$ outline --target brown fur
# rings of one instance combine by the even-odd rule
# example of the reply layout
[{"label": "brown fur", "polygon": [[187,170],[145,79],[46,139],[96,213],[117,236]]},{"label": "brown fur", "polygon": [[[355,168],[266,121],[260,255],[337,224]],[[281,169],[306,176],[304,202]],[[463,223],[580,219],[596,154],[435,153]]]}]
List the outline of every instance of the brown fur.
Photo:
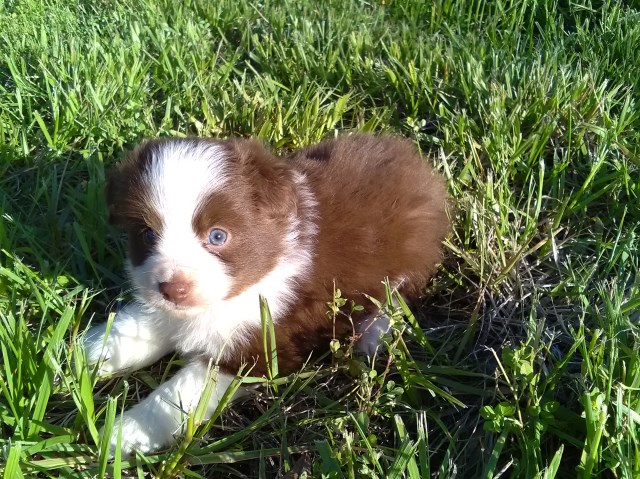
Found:
[{"label": "brown fur", "polygon": [[[234,190],[229,194],[218,192],[212,194],[195,214],[193,221],[193,229],[203,240],[203,246],[223,261],[234,278],[233,287],[228,297],[235,296],[256,282],[274,268],[283,250],[288,218],[297,205],[291,171],[281,159],[277,159],[258,142],[254,140],[232,140],[224,143],[229,152],[229,160],[232,164],[231,182]],[[206,242],[207,234],[213,226],[221,228],[228,232],[231,237],[223,247],[213,247]]]},{"label": "brown fur", "polygon": [[[419,296],[441,258],[441,243],[448,229],[445,186],[443,182],[420,157],[408,141],[390,137],[357,135],[327,141],[295,153],[286,159],[276,158],[255,140],[234,140],[223,142],[232,164],[233,193],[218,192],[206,201],[193,218],[193,229],[203,240],[203,246],[224,261],[235,280],[230,296],[238,294],[268,273],[275,265],[283,251],[288,219],[291,214],[306,215],[295,188],[293,172],[303,173],[318,202],[313,270],[299,285],[295,300],[285,316],[276,318],[275,328],[280,370],[286,372],[298,369],[312,353],[325,351],[332,336],[343,338],[353,333],[353,326],[342,317],[334,325],[327,315],[327,302],[332,300],[334,285],[342,290],[343,297],[365,306],[365,310],[354,317],[355,322],[376,310],[364,294],[379,298],[384,296],[383,279],[389,278],[409,300]],[[151,149],[161,147],[165,140],[154,140],[141,146],[110,180],[107,190],[110,216],[113,221],[124,225],[130,236],[130,253],[133,264],[142,264],[153,246],[145,243],[143,232],[145,225],[153,227],[160,221],[155,213],[147,208],[140,187],[145,163],[149,161]],[[240,352],[220,365],[224,371],[235,373],[243,363],[256,364],[252,374],[264,374],[266,369],[261,330],[255,328]],[[208,246],[206,237],[212,226],[225,228],[234,240],[221,247]]]},{"label": "brown fur", "polygon": [[149,140],[140,145],[108,176],[106,188],[106,196],[109,222],[122,227],[128,234],[129,258],[134,266],[141,265],[149,255],[154,245],[144,238],[144,231],[149,228],[159,232],[162,228],[162,219],[146,199],[146,191],[144,185],[145,172],[153,158],[154,151],[157,151],[170,140]]},{"label": "brown fur", "polygon": [[[289,314],[276,322],[275,328],[280,370],[291,371],[299,368],[312,352],[325,352],[333,335],[343,338],[353,333],[353,326],[341,317],[335,325],[326,315],[328,301],[332,299],[334,285],[342,290],[343,296],[365,306],[365,310],[354,317],[356,321],[375,310],[363,293],[379,298],[384,296],[383,280],[388,277],[392,281],[404,278],[399,290],[411,300],[420,294],[441,258],[441,243],[448,230],[445,187],[443,182],[419,156],[408,141],[392,138],[359,135],[327,141],[294,154],[288,159],[291,166],[306,175],[319,203],[318,218],[319,229],[315,244],[315,260],[313,273],[301,287]],[[222,365],[227,371],[235,373],[243,362],[257,362],[253,373],[265,374],[265,365],[261,331],[256,331],[248,346],[238,356]]]}]

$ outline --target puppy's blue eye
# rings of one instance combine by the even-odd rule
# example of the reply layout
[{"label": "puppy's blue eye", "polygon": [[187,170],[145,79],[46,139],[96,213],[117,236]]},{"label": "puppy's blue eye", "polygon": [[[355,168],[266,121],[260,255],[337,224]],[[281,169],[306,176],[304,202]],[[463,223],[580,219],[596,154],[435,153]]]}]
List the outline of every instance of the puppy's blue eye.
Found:
[{"label": "puppy's blue eye", "polygon": [[210,244],[216,246],[221,246],[226,242],[227,238],[227,234],[224,230],[213,228],[209,233],[208,239]]},{"label": "puppy's blue eye", "polygon": [[145,228],[143,232],[143,237],[145,242],[149,244],[153,244],[156,240],[156,233],[150,228]]}]

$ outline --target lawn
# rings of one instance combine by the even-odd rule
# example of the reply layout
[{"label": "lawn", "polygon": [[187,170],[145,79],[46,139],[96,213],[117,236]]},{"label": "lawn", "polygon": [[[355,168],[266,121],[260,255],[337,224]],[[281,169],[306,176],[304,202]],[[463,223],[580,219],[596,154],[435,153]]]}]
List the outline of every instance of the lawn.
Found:
[{"label": "lawn", "polygon": [[[5,0],[0,6],[0,442],[0,470],[6,478],[57,477],[386,477],[640,478],[640,281],[638,277],[640,222],[640,8],[636,2],[605,0],[458,0],[333,0],[329,1],[167,0]],[[168,357],[150,368],[122,377],[99,381],[85,363],[77,341],[90,324],[106,320],[129,298],[123,269],[124,245],[120,232],[107,225],[103,192],[105,174],[128,148],[144,137],[177,135],[258,136],[282,152],[350,131],[391,132],[412,138],[429,161],[446,177],[452,199],[452,231],[445,244],[445,258],[419,309],[394,312],[398,320],[386,352],[372,365],[342,345],[330,356],[294,375],[263,382],[254,395],[224,410],[208,424],[194,418],[190,433],[173,451],[108,462],[97,431],[126,404],[131,405],[179,367],[180,357]]]}]

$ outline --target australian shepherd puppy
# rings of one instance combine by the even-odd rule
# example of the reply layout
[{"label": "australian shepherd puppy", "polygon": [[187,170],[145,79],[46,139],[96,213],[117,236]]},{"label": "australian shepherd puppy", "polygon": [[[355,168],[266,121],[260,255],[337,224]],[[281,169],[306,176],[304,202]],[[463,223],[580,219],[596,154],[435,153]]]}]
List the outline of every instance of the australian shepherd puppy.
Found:
[{"label": "australian shepherd puppy", "polygon": [[[249,365],[253,376],[267,373],[258,296],[266,298],[273,319],[280,372],[291,372],[301,367],[313,353],[327,351],[330,339],[360,335],[361,348],[370,352],[387,326],[367,296],[384,299],[384,278],[409,300],[419,296],[441,257],[441,243],[448,229],[445,186],[408,141],[384,136],[355,135],[327,141],[279,158],[255,140],[159,139],[146,141],[129,155],[107,182],[108,217],[127,232],[129,245],[128,270],[137,300],[119,312],[106,336],[106,325],[95,326],[86,335],[85,346],[90,364],[98,364],[101,375],[141,368],[176,350],[188,358],[189,364],[121,417],[123,454],[136,449],[147,453],[170,445],[181,434],[188,414],[196,408],[214,363],[215,389],[209,400],[207,414],[211,414],[242,365]],[[343,297],[365,307],[349,319],[347,314],[334,319],[327,315],[327,303],[333,299],[334,287],[341,289]],[[110,442],[114,451],[117,431]]]}]

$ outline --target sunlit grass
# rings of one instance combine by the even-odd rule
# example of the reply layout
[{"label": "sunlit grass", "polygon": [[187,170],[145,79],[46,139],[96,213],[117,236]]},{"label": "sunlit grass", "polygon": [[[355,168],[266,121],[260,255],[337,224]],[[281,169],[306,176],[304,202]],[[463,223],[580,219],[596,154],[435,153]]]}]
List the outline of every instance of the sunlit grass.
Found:
[{"label": "sunlit grass", "polygon": [[[640,476],[639,240],[640,230],[639,174],[640,12],[631,1],[375,1],[282,2],[113,0],[108,2],[11,0],[0,5],[0,468],[5,477],[145,477],[274,477],[294,472],[312,477],[599,477],[634,478]],[[206,421],[196,411],[187,436],[170,452],[109,460],[98,430],[117,428],[117,412],[139,400],[183,363],[176,355],[128,376],[97,381],[75,342],[91,322],[105,321],[127,297],[122,265],[125,252],[119,232],[106,225],[103,191],[105,173],[127,148],[144,137],[174,135],[259,136],[281,152],[353,130],[400,133],[411,138],[448,181],[453,229],[445,244],[446,258],[421,307],[388,307],[397,327],[373,366],[350,351],[349,344],[332,343],[324,360],[288,377],[279,375],[268,313],[263,314],[271,368],[268,378],[246,378],[260,384],[255,394]]]}]

